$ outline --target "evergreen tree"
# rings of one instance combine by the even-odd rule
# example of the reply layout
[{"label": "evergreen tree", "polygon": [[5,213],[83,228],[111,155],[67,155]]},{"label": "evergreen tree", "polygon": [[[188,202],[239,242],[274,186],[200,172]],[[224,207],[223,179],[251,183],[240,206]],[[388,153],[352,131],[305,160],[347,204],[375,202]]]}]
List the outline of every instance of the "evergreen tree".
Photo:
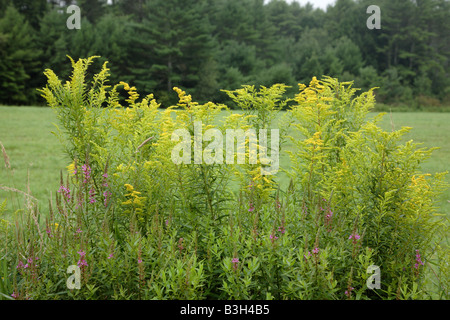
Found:
[{"label": "evergreen tree", "polygon": [[103,64],[104,61],[108,61],[108,67],[111,71],[110,81],[113,83],[118,83],[121,81],[130,82],[133,78],[129,69],[129,60],[133,59],[128,55],[128,48],[132,45],[131,40],[132,30],[130,20],[130,18],[126,16],[116,16],[110,13],[102,16],[95,26],[93,33],[95,37],[91,49],[94,54],[100,56],[98,64]]},{"label": "evergreen tree", "polygon": [[[172,87],[179,86],[195,96],[197,100],[224,102],[225,97],[218,89],[234,90],[244,84],[267,85],[277,82],[292,84],[309,81],[313,76],[330,75],[343,80],[356,80],[355,85],[367,89],[371,86],[383,86],[378,92],[378,99],[386,103],[426,96],[450,99],[449,67],[450,63],[450,2],[446,0],[338,0],[325,11],[293,1],[279,0],[115,0],[109,5],[107,0],[0,0],[0,79],[1,83],[0,104],[36,104],[36,89],[43,86],[43,69],[50,68],[63,77],[67,76],[70,68],[66,55],[77,59],[99,54],[102,58],[94,60],[94,69],[108,59],[112,82],[125,81],[137,87],[140,92],[153,93],[164,106],[172,103],[177,99]],[[80,30],[69,30],[66,26],[68,15],[65,10],[70,3],[81,6],[82,26]],[[367,7],[374,4],[382,9],[380,30],[367,28]]]},{"label": "evergreen tree", "polygon": [[113,10],[112,11],[117,15],[129,15],[137,22],[141,22],[145,14],[144,8],[145,0],[114,0],[112,6]]},{"label": "evergreen tree", "polygon": [[48,4],[46,0],[14,0],[12,2],[16,8],[25,18],[31,26],[36,30],[39,28],[39,21],[44,15],[48,8]]},{"label": "evergreen tree", "polygon": [[267,4],[266,10],[268,14],[268,18],[276,29],[276,33],[279,37],[288,38],[293,38],[297,42],[301,34],[303,28],[301,24],[301,20],[298,18],[301,11],[298,3],[294,2],[289,4],[283,0],[273,0]]},{"label": "evergreen tree", "polygon": [[82,16],[86,18],[90,23],[95,24],[98,22],[107,9],[106,6],[107,1],[105,0],[78,0],[77,3],[80,7]]},{"label": "evergreen tree", "polygon": [[20,104],[35,103],[37,95],[35,87],[31,86],[29,81],[31,73],[36,73],[38,68],[38,60],[40,53],[34,45],[34,34],[33,30],[24,17],[14,6],[10,5],[6,9],[4,16],[0,20],[0,101],[5,104]]},{"label": "evergreen tree", "polygon": [[133,58],[130,62],[132,66],[131,70],[135,76],[135,82],[140,91],[157,93],[165,103],[169,103],[168,96],[174,97],[173,87],[196,88],[200,80],[199,71],[209,60],[211,56],[211,30],[208,21],[202,15],[206,2],[190,0],[155,0],[146,2],[144,6],[145,15],[141,24],[134,24],[135,36],[132,41],[134,45],[130,51]]},{"label": "evergreen tree", "polygon": [[[66,56],[68,53],[68,34],[75,32],[77,31],[68,30],[66,25],[67,15],[54,9],[50,9],[40,21],[40,28],[36,42],[37,46],[42,50],[41,63],[42,69],[51,68],[57,74],[63,77],[68,75],[70,70],[70,65],[67,64],[68,61]],[[42,73],[42,81],[46,80],[45,76]]]}]

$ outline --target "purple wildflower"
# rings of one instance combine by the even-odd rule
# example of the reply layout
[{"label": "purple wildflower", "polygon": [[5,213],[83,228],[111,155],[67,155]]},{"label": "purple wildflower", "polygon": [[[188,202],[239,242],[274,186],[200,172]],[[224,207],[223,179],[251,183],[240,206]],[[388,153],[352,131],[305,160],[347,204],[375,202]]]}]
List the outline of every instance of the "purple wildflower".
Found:
[{"label": "purple wildflower", "polygon": [[95,195],[95,191],[92,187],[89,192],[89,203],[93,204],[94,203],[96,202]]},{"label": "purple wildflower", "polygon": [[178,242],[178,246],[180,254],[181,254],[183,249],[184,249],[183,244],[184,239],[182,238],[180,238]]},{"label": "purple wildflower", "polygon": [[104,191],[103,195],[104,197],[104,206],[107,207],[108,201],[108,197],[112,194],[108,191]]},{"label": "purple wildflower", "polygon": [[62,193],[65,199],[67,200],[71,199],[71,194],[69,193],[71,193],[70,189],[66,187],[63,185],[62,184],[57,192]]},{"label": "purple wildflower", "polygon": [[237,258],[233,258],[232,261],[233,265],[233,269],[236,270],[237,270],[237,264],[239,263],[239,259]]},{"label": "purple wildflower", "polygon": [[416,256],[415,254],[416,260],[415,259],[416,263],[415,262],[414,268],[417,269],[419,268],[419,265],[424,265],[423,261],[421,260],[421,256],[418,249],[417,251],[416,249]]},{"label": "purple wildflower", "polygon": [[350,299],[351,293],[354,289],[353,287],[349,287],[348,290],[345,291],[345,295],[349,297]]},{"label": "purple wildflower", "polygon": [[332,228],[332,219],[333,213],[330,208],[329,210],[328,208],[328,212],[325,216],[325,224],[328,228],[327,229],[328,232],[330,232]]},{"label": "purple wildflower", "polygon": [[351,235],[350,235],[349,239],[352,239],[353,238],[357,240],[361,238],[360,237],[358,234],[353,234]]},{"label": "purple wildflower", "polygon": [[84,259],[80,259],[77,263],[78,266],[88,266],[87,261]]},{"label": "purple wildflower", "polygon": [[83,251],[79,251],[77,252],[80,256],[80,258],[78,262],[77,263],[78,266],[86,266],[87,268],[88,264],[87,261],[85,259],[86,253]]},{"label": "purple wildflower", "polygon": [[352,240],[353,244],[356,244],[359,239],[360,239],[360,235],[359,235],[355,233],[353,234],[351,234],[348,239],[351,240],[349,239],[354,239]]},{"label": "purple wildflower", "polygon": [[77,263],[78,266],[88,266],[87,261],[84,259],[80,259]]},{"label": "purple wildflower", "polygon": [[85,164],[82,167],[83,172],[84,176],[84,180],[83,183],[87,183],[90,180],[91,176],[91,169],[89,165]]},{"label": "purple wildflower", "polygon": [[304,255],[305,260],[307,260],[310,256],[311,258],[311,253],[309,250],[307,255]]},{"label": "purple wildflower", "polygon": [[312,250],[312,251],[314,254],[318,254],[319,252],[319,248],[317,247]]},{"label": "purple wildflower", "polygon": [[250,203],[250,208],[248,210],[249,212],[253,212],[255,208],[254,208],[252,203]]},{"label": "purple wildflower", "polygon": [[106,188],[109,186],[107,182],[108,175],[109,174],[105,173],[101,176],[105,179],[103,179],[103,183],[102,186]]},{"label": "purple wildflower", "polygon": [[281,204],[277,199],[276,201],[276,206],[279,210],[281,208]]}]

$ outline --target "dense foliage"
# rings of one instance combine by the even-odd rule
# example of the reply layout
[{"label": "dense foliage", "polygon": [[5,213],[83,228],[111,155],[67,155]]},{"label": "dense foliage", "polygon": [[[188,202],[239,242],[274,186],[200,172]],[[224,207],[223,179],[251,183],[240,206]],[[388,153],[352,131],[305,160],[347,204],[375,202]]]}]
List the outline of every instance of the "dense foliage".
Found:
[{"label": "dense foliage", "polygon": [[[300,84],[293,101],[286,97],[286,85],[277,84],[267,87],[244,86],[240,89],[225,92],[243,112],[236,113],[214,102],[198,103],[182,89],[173,88],[179,98],[177,104],[161,110],[152,93],[141,98],[136,89],[124,81],[108,87],[109,70],[105,63],[99,73],[87,79],[88,69],[95,59],[72,60],[72,75],[65,83],[51,70],[46,70],[47,84],[40,92],[59,118],[59,136],[72,162],[61,175],[60,188],[50,202],[50,212],[39,212],[35,199],[25,194],[23,209],[13,213],[11,219],[0,220],[0,240],[3,245],[0,257],[0,298],[31,299],[417,299],[421,298],[448,299],[448,248],[445,244],[448,226],[435,208],[436,197],[445,185],[442,174],[429,175],[419,170],[419,165],[430,156],[433,149],[421,148],[412,142],[401,143],[401,138],[410,128],[387,132],[376,125],[382,115],[368,120],[368,113],[374,104],[373,89],[356,96],[351,83],[328,77],[318,80],[314,76],[308,85]],[[279,183],[280,175],[262,175],[260,170],[268,164],[260,155],[256,163],[174,163],[172,155],[175,146],[173,132],[181,127],[193,135],[188,145],[196,145],[195,132],[216,128],[223,132],[229,129],[265,129],[280,128],[280,150],[289,154],[290,163],[280,168],[291,180],[286,188]],[[70,275],[67,268],[76,264],[81,270],[80,289],[70,289],[65,285]],[[369,289],[370,266],[379,266],[381,273],[379,289]],[[250,160],[250,136],[243,153]],[[126,92],[126,102],[120,102],[120,91]],[[267,144],[269,154],[275,152],[272,144]],[[201,146],[206,151],[209,143],[204,139]],[[283,117],[279,111],[289,103]],[[0,213],[6,206],[0,204]]]},{"label": "dense foliage", "polygon": [[[0,0],[0,104],[44,104],[35,89],[44,86],[46,79],[41,75],[44,68],[51,68],[62,75],[68,76],[66,53],[76,59],[94,55],[102,56],[102,61],[110,61],[113,81],[126,81],[142,92],[153,92],[164,108],[176,103],[177,97],[171,87],[176,86],[193,93],[201,101],[225,102],[229,97],[219,89],[234,90],[242,84],[269,85],[282,82],[295,88],[296,82],[306,82],[314,76],[328,75],[343,80],[355,80],[355,85],[365,90],[377,86],[377,101],[381,103],[405,103],[412,106],[448,105],[450,96],[449,67],[450,3],[445,0],[400,1],[380,0],[339,0],[325,12],[310,5],[302,6],[295,2],[252,0],[114,0],[109,6],[106,0],[90,1],[76,1],[81,8],[81,30],[69,30],[65,24],[70,15],[58,0]],[[381,9],[381,30],[370,30],[365,26],[369,15],[365,12],[369,5],[378,5]],[[292,98],[296,90],[288,89],[288,95]],[[63,1],[68,6],[72,1]]]}]

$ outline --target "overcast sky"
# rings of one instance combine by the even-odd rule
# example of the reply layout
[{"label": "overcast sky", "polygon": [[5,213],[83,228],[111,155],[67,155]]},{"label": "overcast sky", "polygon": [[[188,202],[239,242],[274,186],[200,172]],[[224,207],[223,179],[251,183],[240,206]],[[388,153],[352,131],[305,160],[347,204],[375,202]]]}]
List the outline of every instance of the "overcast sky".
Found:
[{"label": "overcast sky", "polygon": [[[314,7],[323,9],[325,12],[327,5],[332,4],[334,4],[336,0],[286,0],[286,2],[290,3],[293,1],[295,1],[301,4],[302,6],[309,2],[314,6]],[[113,0],[108,0],[108,3],[111,3],[112,1]],[[268,0],[264,1],[267,3]]]},{"label": "overcast sky", "polygon": [[295,1],[301,4],[302,6],[309,2],[316,8],[320,8],[324,10],[326,10],[327,5],[336,3],[335,2],[335,0],[286,0],[286,2],[290,3],[294,1]]}]

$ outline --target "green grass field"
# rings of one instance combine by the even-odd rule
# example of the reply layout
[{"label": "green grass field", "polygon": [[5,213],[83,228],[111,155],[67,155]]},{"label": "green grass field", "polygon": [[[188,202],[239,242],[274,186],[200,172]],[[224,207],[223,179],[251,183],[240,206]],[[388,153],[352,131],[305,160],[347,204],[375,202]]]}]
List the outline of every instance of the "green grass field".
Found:
[{"label": "green grass field", "polygon": [[[32,195],[40,201],[41,212],[47,211],[50,193],[55,193],[59,186],[60,173],[71,161],[63,154],[63,149],[58,140],[51,132],[55,130],[56,117],[50,108],[28,107],[8,107],[0,106],[0,141],[4,145],[11,165],[12,175],[5,167],[3,160],[0,160],[0,188],[5,186],[27,192],[28,185]],[[414,127],[404,139],[422,143],[426,147],[440,147],[441,149],[435,151],[431,159],[422,166],[423,171],[430,173],[441,172],[449,170],[450,150],[450,113],[412,113],[403,112],[392,114],[392,122],[389,113],[385,116],[381,125],[386,130],[398,129],[403,126]],[[9,212],[14,211],[22,206],[23,195],[14,191],[0,189],[0,204],[7,197]],[[450,217],[450,188],[439,199],[441,212]],[[450,184],[450,174],[446,179]],[[283,166],[284,156],[280,165]]]}]

